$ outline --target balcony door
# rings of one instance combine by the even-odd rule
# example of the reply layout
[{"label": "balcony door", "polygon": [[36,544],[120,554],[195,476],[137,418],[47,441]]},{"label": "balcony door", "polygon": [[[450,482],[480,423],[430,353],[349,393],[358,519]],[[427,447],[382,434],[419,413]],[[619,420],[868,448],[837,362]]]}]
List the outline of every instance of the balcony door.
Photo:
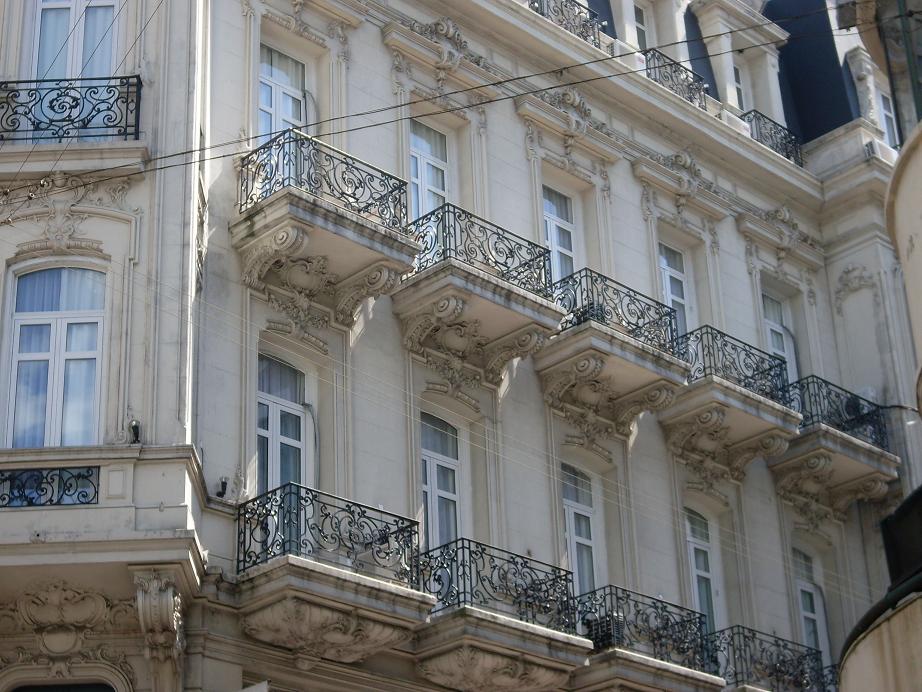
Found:
[{"label": "balcony door", "polygon": [[115,62],[115,2],[111,0],[43,0],[36,2],[35,79],[110,78]]},{"label": "balcony door", "polygon": [[308,473],[305,450],[305,423],[304,382],[303,374],[289,365],[260,353],[258,364],[257,434],[258,490],[260,494],[288,483],[306,484]]},{"label": "balcony door", "polygon": [[458,429],[447,422],[423,411],[420,418],[422,455],[421,460],[422,498],[424,524],[424,549],[430,549],[455,541],[461,534],[461,493],[462,485]]},{"label": "balcony door", "polygon": [[822,652],[823,666],[829,665],[831,661],[824,600],[823,594],[815,579],[813,558],[806,553],[795,548],[793,552],[797,604],[800,616],[801,640],[804,644]]}]

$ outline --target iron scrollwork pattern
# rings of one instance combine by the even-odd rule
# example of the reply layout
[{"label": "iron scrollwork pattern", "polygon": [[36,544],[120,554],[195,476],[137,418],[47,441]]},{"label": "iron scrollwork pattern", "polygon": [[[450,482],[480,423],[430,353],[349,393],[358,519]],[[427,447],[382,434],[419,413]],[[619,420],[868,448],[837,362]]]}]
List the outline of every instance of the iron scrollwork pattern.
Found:
[{"label": "iron scrollwork pattern", "polygon": [[399,178],[334,148],[297,130],[291,129],[277,135],[242,158],[238,195],[239,210],[243,212],[282,189],[292,187],[322,198],[330,199],[334,203],[400,233],[404,233],[407,214],[407,183]]},{"label": "iron scrollwork pattern", "polygon": [[814,688],[815,692],[838,692],[839,684],[839,668],[837,664],[833,664],[823,668],[821,672],[822,680],[821,684]]},{"label": "iron scrollwork pattern", "polygon": [[103,138],[139,139],[140,133],[141,80],[139,75],[101,78],[57,79],[19,81],[0,81],[0,140],[57,140],[76,138],[96,139]]},{"label": "iron scrollwork pattern", "polygon": [[99,467],[73,467],[69,468],[57,468],[0,470],[0,508],[89,505],[98,503],[99,490]]},{"label": "iron scrollwork pattern", "polygon": [[689,383],[707,376],[717,376],[755,393],[785,405],[788,404],[786,364],[785,360],[754,347],[710,326],[706,325],[677,338],[677,353],[691,365]]},{"label": "iron scrollwork pattern", "polygon": [[568,312],[561,325],[561,330],[592,320],[611,327],[624,329],[629,335],[659,350],[672,352],[677,331],[676,311],[672,308],[592,270],[582,269],[554,283],[555,302]]},{"label": "iron scrollwork pattern", "polygon": [[712,633],[709,638],[709,652],[713,665],[712,671],[726,680],[727,684],[732,686],[748,684],[763,687],[779,692],[822,689],[822,656],[820,651],[782,638],[737,625]]},{"label": "iron scrollwork pattern", "polygon": [[237,521],[238,538],[237,573],[276,557],[286,555],[312,558],[412,586],[418,582],[415,568],[419,534],[417,521],[331,495],[293,483],[288,483],[248,501],[239,507]]},{"label": "iron scrollwork pattern", "polygon": [[600,47],[600,34],[601,24],[597,13],[576,0],[529,0],[529,9],[543,16],[563,29],[596,47]]},{"label": "iron scrollwork pattern", "polygon": [[421,554],[419,571],[422,590],[436,596],[439,600],[432,612],[462,605],[482,606],[500,613],[509,614],[523,621],[566,632],[574,632],[572,575],[570,571],[468,539],[461,538]]},{"label": "iron scrollwork pattern", "polygon": [[817,376],[811,375],[792,383],[789,387],[789,406],[803,416],[801,428],[820,423],[824,424],[883,449],[888,451],[888,441],[887,430],[883,411],[879,405]]},{"label": "iron scrollwork pattern", "polygon": [[544,297],[551,297],[550,266],[550,254],[546,248],[514,234],[459,207],[446,203],[411,223],[408,228],[411,235],[423,247],[417,258],[416,271],[422,271],[446,259],[454,259],[501,278],[518,287]]},{"label": "iron scrollwork pattern", "polygon": [[668,89],[685,100],[703,110],[707,108],[706,101],[707,85],[702,77],[656,49],[648,49],[643,52],[646,62],[646,76],[653,81]]},{"label": "iron scrollwork pattern", "polygon": [[593,641],[595,652],[614,647],[625,648],[688,668],[707,670],[708,663],[705,646],[706,619],[704,615],[696,611],[619,587],[610,585],[579,596],[576,602],[577,632]]},{"label": "iron scrollwork pattern", "polygon": [[752,138],[801,167],[804,165],[802,148],[799,140],[795,134],[782,125],[757,110],[751,110],[741,114],[740,118],[749,124]]}]

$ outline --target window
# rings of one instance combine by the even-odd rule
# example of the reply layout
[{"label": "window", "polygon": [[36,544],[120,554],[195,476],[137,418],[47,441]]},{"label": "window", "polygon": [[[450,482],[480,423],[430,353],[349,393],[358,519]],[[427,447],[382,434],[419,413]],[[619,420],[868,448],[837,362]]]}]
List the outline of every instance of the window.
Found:
[{"label": "window", "polygon": [[115,46],[113,21],[115,17],[114,2],[107,0],[43,0],[37,4],[35,72],[35,79],[60,79],[81,77],[111,77]]},{"label": "window", "polygon": [[262,136],[290,128],[301,128],[306,124],[308,96],[305,83],[305,66],[300,62],[264,44],[260,48],[258,112],[258,134]]},{"label": "window", "polygon": [[640,50],[647,50],[655,41],[652,36],[651,26],[648,23],[648,15],[650,11],[646,6],[635,4],[634,9],[635,26],[637,38],[637,44]]},{"label": "window", "polygon": [[743,77],[740,69],[738,65],[734,64],[733,68],[734,84],[737,103],[737,107],[741,110],[745,110],[746,108],[744,94]]},{"label": "window", "polygon": [[257,390],[257,438],[258,492],[262,493],[288,483],[301,483],[305,474],[304,465],[304,382],[302,373],[290,366],[266,355],[260,354],[258,361]]},{"label": "window", "polygon": [[765,337],[768,351],[774,355],[784,358],[786,362],[789,381],[796,381],[797,377],[796,359],[794,342],[792,333],[786,326],[785,312],[786,308],[785,303],[772,296],[764,293],[762,294]]},{"label": "window", "polygon": [[569,197],[546,186],[543,186],[545,240],[551,255],[552,273],[553,280],[558,280],[573,273],[575,268],[574,253],[574,236],[575,232],[572,201]]},{"label": "window", "polygon": [[898,134],[892,101],[890,96],[881,91],[879,94],[880,110],[881,114],[880,119],[880,124],[884,132],[886,141],[889,146],[895,148],[899,146],[899,141]]},{"label": "window", "polygon": [[716,601],[719,591],[718,569],[716,551],[712,548],[711,529],[709,520],[697,512],[685,508],[687,538],[692,584],[692,599],[694,608],[705,615],[708,632],[714,632],[718,626]]},{"label": "window", "polygon": [[15,448],[52,446],[91,445],[97,442],[99,406],[99,379],[105,288],[105,275],[97,271],[75,268],[54,268],[24,274],[17,279],[12,330],[13,344],[9,419],[12,423],[8,435],[10,445]]},{"label": "window", "polygon": [[424,536],[425,546],[433,548],[456,540],[460,534],[460,474],[458,429],[441,419],[424,412],[421,414],[422,480],[422,499],[425,531]]},{"label": "window", "polygon": [[561,464],[562,492],[565,516],[565,524],[567,548],[578,594],[588,593],[596,588],[596,564],[595,559],[592,484],[591,479],[587,475],[567,464]]},{"label": "window", "polygon": [[685,268],[686,262],[684,253],[660,242],[659,247],[659,262],[663,290],[664,302],[676,310],[677,324],[679,335],[688,332],[688,319],[689,299],[687,293],[688,281]]},{"label": "window", "polygon": [[411,143],[410,164],[411,210],[413,218],[419,218],[445,203],[447,199],[448,157],[448,145],[446,135],[416,120],[411,120]]},{"label": "window", "polygon": [[822,652],[824,665],[829,665],[830,661],[828,638],[823,595],[814,578],[814,566],[812,557],[806,553],[795,548],[793,552],[793,562],[800,619],[802,640],[804,644]]}]

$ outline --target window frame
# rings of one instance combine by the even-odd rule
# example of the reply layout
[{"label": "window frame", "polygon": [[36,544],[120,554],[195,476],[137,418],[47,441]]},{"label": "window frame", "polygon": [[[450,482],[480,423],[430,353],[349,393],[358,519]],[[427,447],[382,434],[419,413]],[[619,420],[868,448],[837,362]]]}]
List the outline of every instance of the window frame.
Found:
[{"label": "window frame", "polygon": [[[892,95],[879,88],[877,91],[877,100],[880,113],[879,124],[884,133],[885,143],[892,148],[896,149],[899,145],[899,135]],[[884,107],[888,102],[889,108]]]},{"label": "window frame", "polygon": [[[311,94],[307,84],[308,80],[308,64],[304,61],[277,47],[262,37],[259,43],[259,53],[257,57],[256,76],[256,94],[255,101],[256,113],[255,128],[257,137],[271,137],[271,133],[275,133],[292,128],[303,130],[308,123],[309,104],[313,106]],[[263,46],[299,64],[302,69],[301,77],[302,81],[300,92],[261,73],[261,53]],[[300,122],[296,124],[282,117],[282,98],[286,95],[296,99],[301,103],[302,117]],[[264,82],[270,89],[272,104],[269,111],[265,111],[260,96],[261,87]],[[269,134],[260,132],[259,120],[261,112],[268,112],[271,122]]]},{"label": "window frame", "polygon": [[[660,271],[660,284],[663,302],[668,306],[677,310],[677,331],[679,335],[692,331],[694,327],[691,320],[694,303],[694,284],[689,253],[674,245],[659,239],[657,243],[657,266]],[[663,247],[681,255],[684,270],[680,271],[669,266],[662,251]],[[674,296],[671,289],[670,278],[674,278],[682,283],[685,296],[681,297]],[[678,311],[673,302],[681,303],[686,326],[683,332],[681,321],[678,317]]]},{"label": "window frame", "polygon": [[[655,21],[655,15],[651,3],[640,1],[634,1],[633,6],[634,10],[632,18],[635,30],[635,35],[638,47],[641,51],[653,48],[657,45]],[[643,16],[644,24],[638,24],[637,19],[637,15],[638,9]],[[640,40],[640,29],[643,29],[644,39],[643,45]]]},{"label": "window frame", "polygon": [[[61,79],[75,79],[81,77],[110,77],[115,75],[99,75],[95,74],[83,75],[82,51],[85,37],[85,10],[92,7],[110,6],[113,12],[113,22],[109,30],[111,50],[110,65],[116,65],[119,33],[119,20],[116,0],[54,0],[50,2],[39,0],[34,4],[32,35],[32,50],[30,73],[36,81],[47,77],[38,73],[41,38],[41,19],[43,10],[60,9],[69,9],[69,14],[67,28],[69,33],[66,48],[56,60],[64,58],[66,66],[65,76]],[[115,68],[110,67],[110,72]]]},{"label": "window frame", "polygon": [[[816,562],[815,556],[808,552],[793,547],[795,600],[799,621],[800,640],[806,646],[813,646],[808,640],[806,624],[806,619],[812,619],[816,623],[818,642],[818,648],[822,655],[824,666],[829,665],[831,660],[828,624],[824,595],[816,580],[816,576],[813,567]],[[796,563],[798,551],[809,560],[811,572],[809,581],[797,573]],[[805,591],[812,596],[815,609],[813,613],[808,613],[804,611],[802,595]]]},{"label": "window frame", "polygon": [[[551,276],[553,281],[558,281],[571,274],[565,274],[561,271],[560,262],[560,256],[564,255],[570,258],[574,273],[580,268],[580,240],[577,228],[577,198],[570,194],[543,182],[541,195],[542,203],[542,221],[544,229],[545,247],[549,250],[551,261]],[[545,209],[545,190],[549,190],[565,198],[569,203],[572,220],[563,219]],[[570,233],[572,247],[568,250],[559,244],[557,233],[550,233],[552,225],[555,231],[559,227]]]},{"label": "window frame", "polygon": [[[307,430],[306,422],[307,416],[306,387],[307,375],[298,367],[260,349],[257,358],[257,375],[255,421],[257,452],[257,489],[259,494],[273,490],[281,486],[281,443],[300,449],[300,458],[299,481],[291,481],[304,486],[312,485],[306,480],[311,478],[306,444]],[[302,401],[300,405],[294,402],[259,390],[258,362],[261,357],[273,360],[296,371],[299,376],[299,390]],[[300,441],[281,435],[279,423],[282,411],[298,416],[300,423]],[[258,453],[260,436],[267,439],[268,451],[265,488],[261,485]],[[265,404],[269,410],[269,429],[265,430],[259,427],[259,404]]]},{"label": "window frame", "polygon": [[[411,117],[408,126],[408,138],[409,152],[407,176],[409,183],[409,212],[411,216],[416,214],[415,218],[420,218],[441,205],[429,209],[422,201],[427,200],[430,191],[442,197],[443,204],[451,201],[450,192],[452,187],[451,170],[451,161],[453,160],[452,135],[439,127],[434,127],[428,122],[423,122],[420,117]],[[412,127],[413,121],[441,135],[445,141],[446,160],[442,161],[413,147],[413,138]],[[426,165],[430,165],[442,171],[445,186],[443,190],[429,184],[428,175],[423,176],[423,172],[428,170]],[[414,201],[413,194],[414,184],[419,191],[418,206],[419,212],[414,212]],[[417,175],[413,176],[413,161],[415,157],[417,161]]]},{"label": "window frame", "polygon": [[[70,360],[85,360],[91,358],[95,359],[95,370],[92,412],[92,439],[72,446],[95,446],[102,442],[102,401],[105,351],[106,307],[110,290],[108,273],[99,267],[68,264],[31,266],[13,274],[7,323],[10,327],[10,339],[5,358],[9,373],[8,384],[7,422],[4,440],[4,448],[14,449],[16,395],[19,363],[26,361],[48,361],[48,369],[45,408],[45,423],[41,448],[50,447],[65,447],[62,443],[64,408],[63,398],[66,363]],[[31,274],[54,269],[78,269],[98,273],[103,283],[103,308],[96,310],[62,310],[42,312],[36,311],[17,313],[16,302],[20,279]],[[39,354],[19,354],[19,338],[22,325],[50,325],[49,351]],[[92,351],[76,351],[70,354],[66,350],[67,327],[72,324],[91,324],[96,324],[96,349]]]},{"label": "window frame", "polygon": [[[789,301],[780,297],[776,294],[763,288],[761,292],[763,336],[766,351],[785,360],[789,383],[798,380],[798,372],[796,358],[796,341],[792,331],[787,325],[791,320]],[[765,302],[766,298],[779,304],[784,322],[778,323],[769,317],[765,308]],[[773,343],[772,336],[773,330],[781,335],[784,346],[784,351],[780,353]]]},{"label": "window frame", "polygon": [[745,67],[740,64],[735,58],[732,62],[732,67],[734,83],[734,93],[736,100],[736,107],[744,113],[747,109],[748,100]]},{"label": "window frame", "polygon": [[[469,521],[466,502],[468,495],[465,491],[468,486],[466,456],[466,440],[463,427],[443,414],[439,415],[422,408],[417,415],[420,433],[419,456],[421,470],[425,465],[426,475],[419,478],[420,502],[423,509],[422,524],[422,549],[432,550],[442,545],[439,538],[440,528],[438,517],[438,498],[443,497],[455,501],[456,539],[464,536],[464,530]],[[455,430],[458,447],[458,458],[455,459],[424,447],[422,441],[423,414],[436,418],[450,426]],[[456,492],[443,491],[438,488],[437,477],[437,469],[439,465],[449,468],[454,472]]]},{"label": "window frame", "polygon": [[[590,547],[592,561],[592,587],[589,591],[597,589],[603,582],[601,571],[601,547],[604,543],[599,534],[595,507],[598,501],[596,497],[596,484],[591,475],[571,464],[565,462],[560,465],[561,480],[560,484],[561,492],[561,499],[564,510],[564,526],[566,547],[569,558],[570,568],[573,573],[573,582],[575,590],[582,592],[580,585],[580,571],[577,548],[578,544]],[[563,466],[568,466],[588,481],[593,505],[589,506],[578,501],[566,498],[563,492],[564,479]],[[591,538],[587,539],[577,536],[575,514],[587,516],[589,523]]]},{"label": "window frame", "polygon": [[[719,523],[710,516],[686,505],[683,509],[686,545],[686,557],[688,561],[691,593],[691,603],[694,610],[704,614],[707,621],[708,614],[700,602],[698,590],[698,577],[703,576],[709,579],[711,598],[713,609],[710,615],[714,622],[706,622],[706,626],[710,625],[713,631],[719,630],[724,624],[722,569],[719,546],[714,544],[713,529],[720,530]],[[689,515],[693,514],[705,520],[708,527],[708,542],[704,541],[695,537],[692,532]],[[695,555],[695,549],[704,551],[708,555],[709,572],[698,571]]]}]

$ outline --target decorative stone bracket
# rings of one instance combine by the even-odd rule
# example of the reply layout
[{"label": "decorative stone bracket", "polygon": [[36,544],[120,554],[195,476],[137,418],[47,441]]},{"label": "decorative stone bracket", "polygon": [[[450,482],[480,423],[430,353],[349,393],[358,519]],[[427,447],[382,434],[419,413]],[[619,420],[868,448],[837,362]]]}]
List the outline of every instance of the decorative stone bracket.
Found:
[{"label": "decorative stone bracket", "polygon": [[609,460],[610,454],[599,444],[599,440],[617,437],[627,438],[632,434],[634,422],[643,411],[654,412],[667,408],[675,399],[677,385],[661,380],[623,395],[617,391],[611,376],[603,375],[607,359],[599,354],[590,354],[571,361],[562,368],[558,368],[546,373],[542,377],[546,402],[552,409],[561,413],[570,425],[578,430],[579,434],[566,439],[568,443],[581,446]]},{"label": "decorative stone bracket", "polygon": [[478,692],[484,690],[509,691],[532,691],[560,689],[565,685],[569,676],[569,671],[554,668],[530,661],[524,655],[507,655],[476,646],[466,644],[429,657],[417,664],[417,669],[422,677],[438,685],[464,692]]},{"label": "decorative stone bracket", "polygon": [[545,343],[549,330],[535,324],[531,324],[491,341],[481,334],[481,322],[476,319],[465,319],[466,301],[461,295],[450,294],[410,316],[403,319],[404,345],[409,351],[422,357],[427,365],[444,379],[446,393],[476,408],[476,402],[465,390],[476,389],[483,381],[494,386],[501,384],[506,367],[513,359],[526,357],[538,351]]},{"label": "decorative stone bracket", "polygon": [[170,692],[182,690],[182,660],[185,647],[182,607],[182,600],[172,572],[155,570],[143,570],[134,573],[138,614],[142,633],[145,639],[145,656],[150,663],[154,692]]}]

